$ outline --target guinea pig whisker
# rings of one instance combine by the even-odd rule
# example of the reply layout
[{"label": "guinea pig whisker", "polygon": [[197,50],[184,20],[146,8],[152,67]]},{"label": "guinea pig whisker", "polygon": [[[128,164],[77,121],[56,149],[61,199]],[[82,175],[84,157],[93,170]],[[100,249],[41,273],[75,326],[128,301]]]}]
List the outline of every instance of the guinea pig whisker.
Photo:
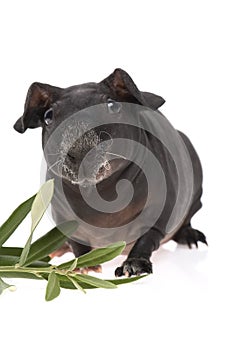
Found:
[{"label": "guinea pig whisker", "polygon": [[122,155],[110,152],[106,152],[106,154],[113,155],[123,159],[128,159]]},{"label": "guinea pig whisker", "polygon": [[48,169],[49,172],[53,167],[57,165],[61,165],[62,160],[59,159],[59,160],[53,163]]}]

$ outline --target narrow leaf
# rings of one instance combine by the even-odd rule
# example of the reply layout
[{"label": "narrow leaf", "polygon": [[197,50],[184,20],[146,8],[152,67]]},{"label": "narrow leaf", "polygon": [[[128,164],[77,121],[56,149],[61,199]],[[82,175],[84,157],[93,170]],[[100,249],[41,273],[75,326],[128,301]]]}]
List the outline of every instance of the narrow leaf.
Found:
[{"label": "narrow leaf", "polygon": [[[15,267],[16,264],[18,264],[19,257],[18,256],[8,255],[0,255],[0,267],[2,267],[6,266],[11,267],[9,266]],[[51,265],[44,261],[35,261],[29,265],[31,266],[29,267],[47,267],[51,266]]]},{"label": "narrow leaf", "polygon": [[[110,280],[106,280],[107,282],[111,282],[112,284],[119,285],[134,282],[149,275],[142,275],[140,276],[136,276],[128,278],[121,278]],[[60,285],[62,288],[69,289],[75,289],[74,285],[71,282],[65,275],[58,275],[59,281],[60,281]],[[89,283],[78,281],[79,285],[84,289],[90,289],[97,288],[96,286],[88,284]],[[44,274],[43,278],[47,279],[47,275]]]},{"label": "narrow leaf", "polygon": [[19,273],[16,269],[15,271],[9,272],[0,272],[0,276],[2,277],[9,278],[16,278],[33,279],[41,280],[42,278],[32,273],[26,273],[28,272],[23,273]]},{"label": "narrow leaf", "polygon": [[51,230],[46,234],[37,240],[33,243],[32,243],[30,248],[29,253],[25,262],[25,265],[31,264],[34,261],[43,259],[53,252],[57,249],[61,247],[63,243],[65,243],[70,235],[74,233],[77,229],[78,225],[76,221],[69,221],[57,226]]},{"label": "narrow leaf", "polygon": [[120,242],[114,243],[104,248],[99,248],[92,251],[79,257],[77,264],[77,268],[84,267],[95,266],[110,260],[114,258],[120,254],[123,250],[125,247],[125,242],[121,241]]},{"label": "narrow leaf", "polygon": [[22,252],[22,248],[18,247],[1,247],[0,250],[0,255],[7,255],[18,256],[18,257],[20,256]]},{"label": "narrow leaf", "polygon": [[81,274],[77,274],[73,276],[72,276],[75,280],[89,284],[97,288],[106,288],[111,289],[116,288],[115,284],[112,283],[108,281],[104,280],[88,275]]},{"label": "narrow leaf", "polygon": [[22,251],[19,261],[19,266],[23,266],[25,264],[29,251],[32,239],[33,233],[32,231],[31,233],[25,245],[25,246]]},{"label": "narrow leaf", "polygon": [[0,278],[0,295],[1,295],[3,291],[7,289],[14,290],[15,288],[15,286],[11,285],[10,285],[5,282]]},{"label": "narrow leaf", "polygon": [[77,266],[78,258],[74,259],[68,268],[69,271],[71,271],[75,270]]},{"label": "narrow leaf", "polygon": [[137,281],[149,275],[147,274],[142,274],[144,275],[137,276],[126,278],[121,278],[106,280],[116,285],[126,284],[129,283]]},{"label": "narrow leaf", "polygon": [[37,194],[33,202],[31,210],[32,225],[31,226],[31,233],[26,243],[19,260],[19,266],[23,266],[25,264],[30,248],[34,231],[40,221],[48,206],[52,198],[54,189],[54,180],[50,180],[43,184],[41,188]]},{"label": "narrow leaf", "polygon": [[[76,289],[76,287],[74,285],[67,276],[68,275],[63,275],[57,274],[58,280],[59,278],[60,286],[61,288],[70,289]],[[78,284],[84,289],[92,289],[97,288],[89,284],[79,281],[78,280]],[[46,280],[48,280],[48,274],[42,273],[41,276]],[[74,276],[71,277],[74,278]]]},{"label": "narrow leaf", "polygon": [[58,296],[59,296],[60,292],[60,285],[59,280],[55,272],[54,271],[49,274],[48,281],[46,289],[46,293],[45,297],[46,301],[50,301],[54,299]]},{"label": "narrow leaf", "polygon": [[0,266],[15,266],[16,263],[18,263],[19,258],[18,256],[6,255],[0,255]]},{"label": "narrow leaf", "polygon": [[[22,252],[23,248],[19,247],[1,247],[0,250],[0,256],[11,256],[20,257],[20,256]],[[46,257],[40,259],[42,261],[47,262],[48,262],[52,259],[48,256],[44,256]],[[38,259],[36,259],[34,260],[40,260]]]},{"label": "narrow leaf", "polygon": [[84,293],[86,293],[85,289],[83,288],[82,287],[77,281],[78,280],[76,280],[72,277],[68,275],[67,276],[67,277],[72,283],[75,287],[77,289],[83,292]]},{"label": "narrow leaf", "polygon": [[0,228],[0,247],[3,245],[16,229],[24,219],[27,215],[31,209],[32,204],[35,198],[35,195],[27,200],[17,207],[7,220],[4,223]]},{"label": "narrow leaf", "polygon": [[34,201],[33,202],[31,210],[31,215],[32,221],[31,232],[33,232],[40,221],[47,208],[51,201],[53,195],[54,189],[54,180],[52,179],[53,180],[49,180],[43,184],[36,196]]}]

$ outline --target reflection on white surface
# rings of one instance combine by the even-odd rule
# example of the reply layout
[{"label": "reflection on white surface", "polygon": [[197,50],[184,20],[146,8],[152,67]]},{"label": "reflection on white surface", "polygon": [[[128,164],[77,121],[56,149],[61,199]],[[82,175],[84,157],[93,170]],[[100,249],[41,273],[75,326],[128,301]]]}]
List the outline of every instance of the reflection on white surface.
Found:
[{"label": "reflection on white surface", "polygon": [[[218,339],[215,332],[222,326],[219,317],[224,316],[223,309],[218,306],[218,291],[213,289],[208,258],[212,251],[200,243],[200,250],[179,247],[173,242],[169,242],[152,256],[154,274],[132,284],[120,286],[115,290],[88,290],[86,295],[78,291],[63,290],[60,296],[55,300],[46,304],[44,300],[45,285],[44,281],[12,280],[17,286],[17,291],[13,293],[6,291],[0,298],[1,315],[4,315],[4,320],[0,318],[0,328],[6,343],[10,343],[11,349],[17,346],[18,338],[23,341],[26,329],[34,338],[33,343],[36,349],[36,339],[39,335],[39,329],[43,327],[43,339],[40,343],[48,348],[53,346],[55,334],[49,331],[50,327],[57,330],[59,337],[59,349],[74,344],[70,337],[67,338],[66,334],[73,334],[77,340],[79,345],[84,347],[87,341],[90,348],[108,349],[107,342],[114,339],[111,348],[116,349],[121,348],[120,344],[122,339],[129,347],[133,338],[136,348],[155,348],[155,343],[158,349],[180,348],[179,349],[193,348],[205,349],[211,342],[211,337],[215,336],[215,340],[224,343],[224,339]],[[124,260],[125,256],[120,256],[103,265],[103,272],[99,277],[112,278],[115,267]],[[68,254],[55,262],[62,261],[70,258],[72,254]],[[14,337],[12,337],[12,328],[8,325],[14,323]],[[25,349],[31,349],[31,345],[26,344]],[[100,347],[101,342],[107,343]],[[221,332],[225,332],[223,328]]]}]

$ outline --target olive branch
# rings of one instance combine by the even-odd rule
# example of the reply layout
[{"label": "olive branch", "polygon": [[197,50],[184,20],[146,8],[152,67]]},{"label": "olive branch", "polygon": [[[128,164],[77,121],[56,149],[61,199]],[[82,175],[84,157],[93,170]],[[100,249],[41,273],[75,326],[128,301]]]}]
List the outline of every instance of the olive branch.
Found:
[{"label": "olive branch", "polygon": [[[33,242],[33,234],[51,201],[54,190],[54,180],[49,180],[42,186],[37,194],[27,200],[17,207],[7,220],[0,226],[0,294],[6,289],[15,289],[15,287],[5,282],[2,278],[25,278],[47,280],[47,284],[45,296],[46,301],[52,300],[60,294],[61,288],[76,289],[86,293],[86,289],[95,288],[104,288],[113,289],[118,285],[135,281],[146,275],[134,277],[108,280],[98,278],[77,272],[76,269],[81,268],[86,268],[106,262],[114,258],[122,252],[125,246],[125,241],[117,242],[102,248],[95,249],[88,253],[72,260],[59,265],[51,265],[49,254],[58,249],[77,228],[78,224],[74,221],[69,221],[55,227],[37,240]],[[29,213],[31,211],[31,227],[30,234],[24,247],[11,247],[3,246]]]}]

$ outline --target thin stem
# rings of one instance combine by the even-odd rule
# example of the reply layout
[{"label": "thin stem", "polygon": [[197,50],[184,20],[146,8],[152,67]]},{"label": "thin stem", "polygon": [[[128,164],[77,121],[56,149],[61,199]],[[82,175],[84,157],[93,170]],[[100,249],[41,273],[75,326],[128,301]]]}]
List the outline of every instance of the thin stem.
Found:
[{"label": "thin stem", "polygon": [[68,274],[74,275],[73,271],[62,269],[61,270],[57,269],[57,266],[53,265],[52,265],[48,267],[40,268],[34,267],[36,268],[30,267],[22,267],[15,265],[17,266],[6,266],[0,267],[0,276],[2,272],[3,273],[8,273],[12,272],[13,273],[17,273],[22,274],[27,273],[35,275],[38,277],[41,273],[49,274],[53,271],[60,275],[70,275]]},{"label": "thin stem", "polygon": [[9,272],[26,273],[38,274],[41,273],[50,273],[54,268],[53,266],[44,268],[38,268],[26,267],[8,266],[2,266],[4,267],[0,267],[0,275],[2,271],[3,272]]}]

